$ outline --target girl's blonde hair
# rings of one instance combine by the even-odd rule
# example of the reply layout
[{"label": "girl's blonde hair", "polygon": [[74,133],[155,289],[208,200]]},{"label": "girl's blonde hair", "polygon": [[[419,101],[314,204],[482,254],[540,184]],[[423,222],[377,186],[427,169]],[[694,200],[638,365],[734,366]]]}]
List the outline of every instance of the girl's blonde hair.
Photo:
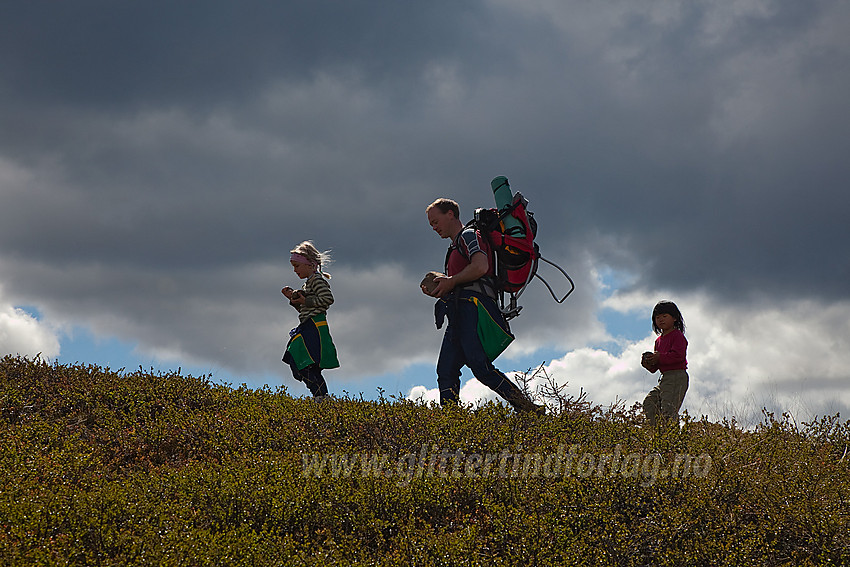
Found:
[{"label": "girl's blonde hair", "polygon": [[330,251],[320,252],[310,240],[306,240],[297,245],[290,253],[295,254],[299,254],[305,257],[315,263],[320,274],[321,274],[327,279],[331,279],[331,275],[322,270],[322,265],[329,265],[332,261]]}]

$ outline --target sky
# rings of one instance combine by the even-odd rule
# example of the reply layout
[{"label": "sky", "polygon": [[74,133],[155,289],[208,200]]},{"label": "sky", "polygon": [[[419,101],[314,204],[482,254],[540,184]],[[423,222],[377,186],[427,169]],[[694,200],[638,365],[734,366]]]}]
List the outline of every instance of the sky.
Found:
[{"label": "sky", "polygon": [[[634,1],[534,0],[208,2],[56,2],[12,0],[0,7],[0,352],[59,362],[209,375],[216,382],[308,394],[280,361],[289,330],[298,322],[279,289],[301,284],[289,265],[289,250],[306,238],[330,253],[334,304],[327,315],[342,367],[325,373],[332,394],[437,399],[435,366],[442,333],[434,327],[432,301],[418,290],[423,273],[442,267],[446,245],[429,227],[424,208],[439,196],[456,199],[465,219],[478,207],[493,207],[490,179],[505,174],[536,215],[541,253],[568,271],[577,290],[558,305],[538,280],[523,294],[523,313],[510,323],[517,338],[496,364],[511,374],[541,367],[531,386],[549,376],[571,394],[605,406],[639,402],[658,380],[639,365],[641,351],[652,349],[651,310],[659,299],[675,300],[685,319],[691,384],[683,406],[692,416],[758,422],[763,409],[803,421],[837,413],[850,417],[850,112],[850,3],[831,0]],[[470,404],[495,398],[465,370],[461,398]],[[564,279],[545,265],[540,272],[560,294],[567,290]]]}]

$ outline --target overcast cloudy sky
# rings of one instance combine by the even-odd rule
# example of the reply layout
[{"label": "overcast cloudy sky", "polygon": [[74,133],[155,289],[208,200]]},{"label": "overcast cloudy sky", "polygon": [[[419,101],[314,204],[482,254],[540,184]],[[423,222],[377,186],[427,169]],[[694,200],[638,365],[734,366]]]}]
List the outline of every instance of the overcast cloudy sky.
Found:
[{"label": "overcast cloudy sky", "polygon": [[[0,9],[0,352],[135,370],[140,366],[212,373],[215,380],[255,387],[284,385],[295,395],[307,394],[279,361],[288,331],[298,321],[278,290],[301,284],[288,265],[288,250],[307,238],[334,255],[332,287],[337,300],[328,315],[343,367],[326,373],[332,392],[376,395],[376,388],[428,400],[436,396],[434,367],[441,336],[432,323],[432,302],[417,289],[423,272],[441,267],[446,246],[429,227],[423,210],[435,197],[458,199],[467,218],[477,206],[492,206],[489,179],[503,174],[528,197],[539,224],[542,254],[568,269],[578,290],[560,306],[537,281],[523,297],[525,310],[512,324],[518,339],[497,362],[507,372],[546,363],[549,374],[600,404],[640,401],[656,380],[639,366],[639,353],[651,347],[650,309],[659,298],[677,301],[687,322],[691,385],[684,407],[694,415],[757,415],[761,407],[805,418],[839,411],[850,416],[850,33],[850,3],[831,0],[634,1],[532,0],[207,2],[52,2],[7,0]],[[489,394],[472,380],[462,393],[470,401]],[[557,290],[564,282],[543,270]]]}]

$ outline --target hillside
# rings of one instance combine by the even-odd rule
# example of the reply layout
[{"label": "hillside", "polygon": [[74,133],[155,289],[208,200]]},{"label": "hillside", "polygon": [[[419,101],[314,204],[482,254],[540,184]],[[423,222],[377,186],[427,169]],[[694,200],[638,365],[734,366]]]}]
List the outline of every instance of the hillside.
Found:
[{"label": "hillside", "polygon": [[597,407],[553,390],[546,394],[554,416],[517,415],[500,404],[442,409],[392,397],[375,401],[347,398],[319,402],[290,396],[285,390],[234,388],[213,383],[208,377],[116,371],[89,365],[61,365],[6,356],[0,363],[0,434],[3,448],[0,472],[0,558],[5,565],[814,565],[850,563],[850,423],[832,415],[804,424],[766,413],[762,425],[743,432],[731,418],[719,424],[685,417],[681,428],[646,429],[635,409]]}]

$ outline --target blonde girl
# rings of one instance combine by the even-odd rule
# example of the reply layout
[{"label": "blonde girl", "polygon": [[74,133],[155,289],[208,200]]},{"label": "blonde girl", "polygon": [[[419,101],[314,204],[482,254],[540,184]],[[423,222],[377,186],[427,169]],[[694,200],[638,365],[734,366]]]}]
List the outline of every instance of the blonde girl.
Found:
[{"label": "blonde girl", "polygon": [[326,317],[327,310],[335,301],[328,281],[331,276],[322,270],[322,264],[326,265],[331,261],[328,252],[320,252],[310,240],[301,243],[290,252],[290,262],[295,273],[300,278],[305,280],[299,291],[287,286],[280,291],[289,301],[290,305],[298,311],[299,325],[290,332],[290,338],[282,361],[289,365],[295,378],[305,384],[316,399],[322,399],[328,395],[327,385],[321,370],[339,367],[335,346],[330,334]]}]

